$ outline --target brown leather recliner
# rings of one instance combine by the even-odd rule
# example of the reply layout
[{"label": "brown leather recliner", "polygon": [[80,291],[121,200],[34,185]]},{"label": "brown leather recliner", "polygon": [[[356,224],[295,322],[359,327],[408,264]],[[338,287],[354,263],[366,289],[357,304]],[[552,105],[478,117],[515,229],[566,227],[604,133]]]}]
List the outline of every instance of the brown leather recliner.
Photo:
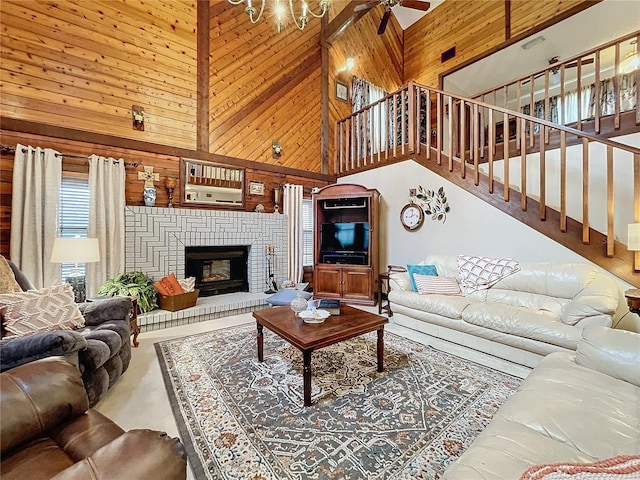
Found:
[{"label": "brown leather recliner", "polygon": [[186,452],[181,442],[159,431],[147,430],[133,430],[126,432],[99,412],[89,409],[87,396],[78,368],[62,357],[50,357],[25,364],[0,374],[0,413],[1,449],[0,476],[3,480],[80,479],[155,479],[186,479]]}]

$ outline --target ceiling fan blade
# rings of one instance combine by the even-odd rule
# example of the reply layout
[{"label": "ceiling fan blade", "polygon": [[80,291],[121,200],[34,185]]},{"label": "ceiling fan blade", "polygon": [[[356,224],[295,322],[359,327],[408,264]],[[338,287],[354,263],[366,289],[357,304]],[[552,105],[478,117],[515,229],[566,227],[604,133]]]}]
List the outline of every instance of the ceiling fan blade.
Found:
[{"label": "ceiling fan blade", "polygon": [[355,6],[353,10],[354,12],[358,12],[371,9],[380,3],[379,0],[372,0],[374,1],[370,1],[362,3],[361,3]]},{"label": "ceiling fan blade", "polygon": [[400,4],[402,7],[419,10],[424,11],[428,11],[430,7],[430,3],[417,0],[403,0]]},{"label": "ceiling fan blade", "polygon": [[385,32],[389,19],[390,19],[391,11],[388,7],[383,16],[377,32],[379,34],[377,35],[381,35]]}]

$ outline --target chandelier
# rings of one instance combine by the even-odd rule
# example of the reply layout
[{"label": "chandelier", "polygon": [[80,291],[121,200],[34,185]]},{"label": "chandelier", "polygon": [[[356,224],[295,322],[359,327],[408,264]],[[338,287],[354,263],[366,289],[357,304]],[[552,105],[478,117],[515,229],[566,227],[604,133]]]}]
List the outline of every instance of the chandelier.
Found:
[{"label": "chandelier", "polygon": [[[305,1],[299,2],[302,4],[301,13],[298,17],[294,10],[293,0],[288,0],[289,11],[297,28],[302,31],[307,25],[309,20],[308,15],[317,18],[323,17],[327,12],[329,8],[329,0],[319,0],[319,5],[320,13],[316,14],[310,9]],[[265,9],[266,0],[256,0],[255,2],[251,0],[228,0],[232,5],[246,4],[244,11],[249,16],[251,23],[255,24],[260,20]],[[270,7],[275,17],[277,32],[280,33],[285,27],[286,6],[287,0],[273,0]],[[260,2],[260,8],[258,9],[252,4]]]}]

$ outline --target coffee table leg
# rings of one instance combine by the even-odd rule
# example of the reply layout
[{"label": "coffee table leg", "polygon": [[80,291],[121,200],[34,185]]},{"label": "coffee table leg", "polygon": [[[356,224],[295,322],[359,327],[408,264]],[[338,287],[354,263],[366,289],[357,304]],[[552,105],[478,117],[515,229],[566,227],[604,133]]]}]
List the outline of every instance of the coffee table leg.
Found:
[{"label": "coffee table leg", "polygon": [[261,362],[263,361],[263,325],[258,322],[257,323],[257,343],[258,357],[258,361]]},{"label": "coffee table leg", "polygon": [[377,372],[384,372],[384,326],[377,331],[377,361],[378,365]]},{"label": "coffee table leg", "polygon": [[311,406],[311,358],[312,350],[303,350],[303,386],[304,402],[304,406]]}]

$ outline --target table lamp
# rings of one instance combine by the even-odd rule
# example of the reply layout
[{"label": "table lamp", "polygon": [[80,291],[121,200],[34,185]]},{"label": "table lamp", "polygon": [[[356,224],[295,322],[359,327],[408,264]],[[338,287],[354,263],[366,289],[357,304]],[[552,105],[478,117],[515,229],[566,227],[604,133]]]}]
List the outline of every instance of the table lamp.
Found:
[{"label": "table lamp", "polygon": [[97,262],[100,261],[99,247],[97,238],[82,238],[78,237],[68,238],[59,237],[55,238],[51,257],[51,262],[56,263],[72,263],[75,265],[70,275],[65,278],[66,282],[72,285],[76,302],[84,302],[86,299],[86,276],[79,269],[78,264],[83,263]]}]

